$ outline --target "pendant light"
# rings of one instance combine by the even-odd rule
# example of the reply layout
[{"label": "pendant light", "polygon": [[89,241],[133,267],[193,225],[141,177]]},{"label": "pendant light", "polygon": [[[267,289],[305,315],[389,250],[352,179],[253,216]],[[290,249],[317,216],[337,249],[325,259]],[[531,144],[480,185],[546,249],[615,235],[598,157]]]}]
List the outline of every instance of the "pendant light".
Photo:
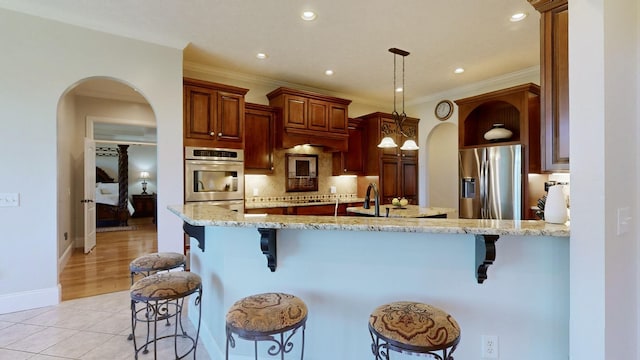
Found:
[{"label": "pendant light", "polygon": [[[393,134],[398,133],[405,137],[410,137],[402,130],[402,125],[406,118],[406,114],[404,110],[404,96],[405,84],[404,80],[405,76],[404,65],[404,58],[410,54],[409,52],[396,48],[392,48],[388,51],[394,54],[394,107],[392,115],[396,128],[391,130],[389,127],[383,127],[382,132],[384,136],[378,146],[380,148],[394,148],[398,146],[392,136]],[[396,83],[396,60],[397,56],[402,56],[402,113],[398,113],[396,109],[396,94],[397,90]],[[418,150],[419,148],[414,139],[408,139],[402,144],[401,150]]]}]

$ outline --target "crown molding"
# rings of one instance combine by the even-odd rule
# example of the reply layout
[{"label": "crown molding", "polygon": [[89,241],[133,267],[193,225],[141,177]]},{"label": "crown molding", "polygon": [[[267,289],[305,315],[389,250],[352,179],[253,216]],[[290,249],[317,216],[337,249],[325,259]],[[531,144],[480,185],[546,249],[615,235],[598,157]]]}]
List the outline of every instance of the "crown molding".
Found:
[{"label": "crown molding", "polygon": [[463,93],[476,93],[479,91],[484,91],[488,88],[494,88],[498,89],[512,86],[520,82],[522,83],[529,82],[532,76],[539,76],[540,70],[540,66],[533,66],[521,70],[471,84],[450,89],[445,91],[432,94],[415,99],[406,103],[410,106],[414,106],[435,101],[445,98],[458,96]]},{"label": "crown molding", "polygon": [[183,70],[191,71],[224,79],[254,83],[275,88],[284,87],[320,93],[341,98],[349,99],[360,104],[375,106],[380,106],[380,102],[367,98],[360,97],[352,94],[348,94],[320,88],[312,87],[307,85],[278,80],[258,75],[233,71],[190,61],[183,61]]},{"label": "crown molding", "polygon": [[[254,83],[275,87],[286,87],[315,92],[328,94],[342,98],[350,99],[354,102],[375,107],[380,107],[380,101],[337,92],[274,79],[258,75],[247,74],[193,62],[185,61],[183,64],[183,70],[191,71],[224,79]],[[407,106],[413,106],[434,101],[451,96],[457,96],[462,93],[471,93],[479,91],[483,91],[487,88],[492,87],[498,88],[511,86],[515,83],[520,82],[530,82],[531,77],[540,73],[540,66],[533,66],[521,70],[471,84],[424,96],[407,102]]]}]

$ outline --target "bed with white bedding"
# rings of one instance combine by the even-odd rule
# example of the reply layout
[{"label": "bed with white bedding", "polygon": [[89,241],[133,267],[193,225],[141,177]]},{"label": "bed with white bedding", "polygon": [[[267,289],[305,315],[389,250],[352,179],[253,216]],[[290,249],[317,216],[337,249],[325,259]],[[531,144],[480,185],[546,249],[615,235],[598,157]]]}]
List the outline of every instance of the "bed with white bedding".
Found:
[{"label": "bed with white bedding", "polygon": [[128,198],[126,206],[127,211],[120,211],[119,200],[119,183],[113,181],[113,178],[109,177],[103,170],[98,167],[96,169],[96,187],[95,191],[96,213],[96,227],[118,226],[127,225],[127,219],[133,214],[134,209]]}]

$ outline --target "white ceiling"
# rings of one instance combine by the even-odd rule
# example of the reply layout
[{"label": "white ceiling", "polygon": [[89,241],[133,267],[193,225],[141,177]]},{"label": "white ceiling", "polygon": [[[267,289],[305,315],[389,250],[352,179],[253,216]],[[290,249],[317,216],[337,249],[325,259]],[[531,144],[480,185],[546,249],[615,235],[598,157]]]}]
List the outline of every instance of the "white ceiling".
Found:
[{"label": "white ceiling", "polygon": [[[183,49],[185,62],[207,65],[224,70],[323,89],[370,101],[390,102],[393,98],[393,56],[387,49],[395,47],[411,52],[405,60],[406,75],[405,96],[408,103],[458,87],[538,66],[539,62],[539,13],[525,0],[235,0],[0,0],[0,7],[48,18],[84,27]],[[304,22],[299,14],[306,9],[312,9],[319,14],[314,22]],[[509,22],[510,15],[519,11],[527,12],[529,16],[521,22]],[[261,61],[254,56],[258,52],[266,52],[270,57]],[[452,74],[455,67],[463,67],[467,70],[461,75]],[[329,68],[336,72],[331,78],[323,74]]]}]

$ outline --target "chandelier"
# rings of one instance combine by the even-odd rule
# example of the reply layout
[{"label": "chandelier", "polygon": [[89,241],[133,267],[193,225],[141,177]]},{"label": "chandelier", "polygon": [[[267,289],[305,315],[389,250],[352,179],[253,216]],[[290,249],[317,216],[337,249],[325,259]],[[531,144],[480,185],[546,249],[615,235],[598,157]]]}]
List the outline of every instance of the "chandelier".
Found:
[{"label": "chandelier", "polygon": [[[407,138],[400,149],[403,150],[418,150],[419,148],[414,139],[410,139],[411,136],[403,130],[402,125],[406,119],[406,114],[404,110],[404,91],[405,87],[404,83],[405,73],[404,58],[411,53],[397,48],[392,48],[388,51],[394,54],[394,74],[393,78],[394,94],[394,106],[392,115],[395,125],[395,129],[383,127],[382,132],[385,135],[378,145],[379,148],[394,148],[398,146],[395,141],[392,135],[397,134]],[[396,86],[396,75],[397,71],[396,64],[397,55],[402,57],[402,112],[398,114],[396,107],[397,100],[396,97],[398,90]]]}]

